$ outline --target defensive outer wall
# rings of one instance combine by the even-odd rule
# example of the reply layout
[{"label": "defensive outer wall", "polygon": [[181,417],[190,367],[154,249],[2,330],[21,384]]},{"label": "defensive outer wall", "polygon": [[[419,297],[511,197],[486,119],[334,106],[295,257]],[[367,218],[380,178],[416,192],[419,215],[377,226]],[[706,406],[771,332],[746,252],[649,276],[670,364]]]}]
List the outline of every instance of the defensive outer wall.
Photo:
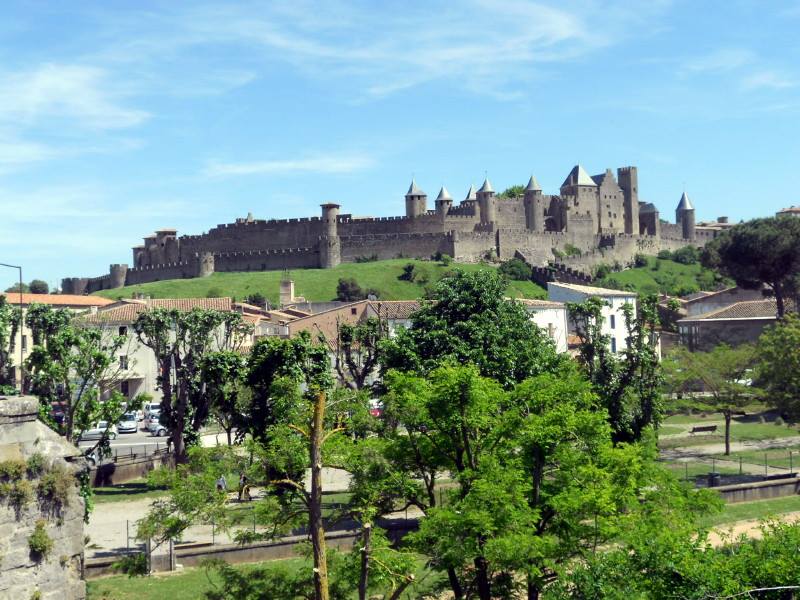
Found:
[{"label": "defensive outer wall", "polygon": [[[340,213],[339,204],[322,204],[320,217],[273,220],[254,219],[251,215],[216,227],[203,234],[178,236],[175,229],[160,229],[133,248],[132,264],[111,264],[108,274],[93,278],[75,277],[62,280],[63,293],[81,294],[160,280],[203,277],[216,272],[280,270],[298,268],[331,268],[343,262],[354,262],[360,259],[427,258],[440,252],[462,262],[475,262],[490,256],[505,259],[521,256],[534,267],[587,275],[597,263],[630,263],[637,252],[654,254],[663,249],[674,250],[689,244],[704,245],[716,233],[695,228],[694,208],[685,193],[676,210],[676,224],[663,221],[653,205],[639,200],[637,167],[624,167],[590,177],[579,164],[572,169],[556,195],[545,195],[532,175],[522,194],[512,198],[497,197],[488,179],[478,191],[472,188],[458,205],[443,186],[429,211],[427,195],[413,181],[405,197],[406,213],[403,217],[359,218]],[[580,256],[558,261],[565,248],[580,250]]]}]

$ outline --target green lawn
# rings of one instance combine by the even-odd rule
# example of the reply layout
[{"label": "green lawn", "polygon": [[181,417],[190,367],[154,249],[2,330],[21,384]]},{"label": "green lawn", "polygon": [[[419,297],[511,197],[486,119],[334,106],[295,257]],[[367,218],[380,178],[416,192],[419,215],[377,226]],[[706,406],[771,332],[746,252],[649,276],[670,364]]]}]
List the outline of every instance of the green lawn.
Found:
[{"label": "green lawn", "polygon": [[702,290],[711,290],[716,288],[722,281],[715,272],[704,268],[699,264],[686,265],[669,260],[663,260],[649,256],[647,266],[632,268],[624,271],[612,273],[596,282],[598,286],[607,285],[618,287],[626,287],[645,294],[666,293],[672,295],[682,295]]},{"label": "green lawn", "polygon": [[[712,464],[710,460],[702,462],[665,462],[661,464],[681,479],[693,479],[698,476],[705,476],[712,470]],[[735,475],[739,473],[738,467],[721,466],[718,462],[713,467],[715,472],[727,475]]]},{"label": "green lawn", "polygon": [[708,527],[745,520],[754,520],[790,512],[800,511],[800,495],[795,495],[758,501],[726,504],[721,512],[702,518],[700,524],[704,527]]},{"label": "green lawn", "polygon": [[[731,441],[754,441],[796,436],[800,435],[797,427],[790,427],[783,425],[778,426],[771,423],[744,423],[734,422],[731,427]],[[705,445],[724,442],[724,428],[723,424],[718,424],[717,433],[713,434],[701,433],[691,436],[677,438],[661,439],[658,444],[661,449]]]},{"label": "green lawn", "polygon": [[[333,269],[293,269],[290,274],[295,283],[296,294],[302,296],[311,301],[329,301],[335,299],[337,282],[341,278],[355,278],[361,287],[377,289],[380,300],[416,299],[424,295],[427,287],[455,268],[471,271],[497,268],[486,264],[453,264],[446,266],[438,262],[407,259],[394,259],[376,262],[343,264]],[[210,295],[231,296],[241,300],[256,292],[263,294],[274,304],[278,301],[279,283],[284,274],[280,271],[215,273],[208,277],[182,280],[168,280],[103,291],[96,294],[113,299],[130,297],[135,293],[142,293],[157,298],[206,297]],[[546,291],[531,281],[511,281],[507,291],[510,297],[546,298]],[[403,272],[403,267],[410,263],[414,264],[418,274],[414,283],[398,279]]]},{"label": "green lawn", "polygon": [[[205,591],[212,589],[212,585],[219,584],[219,579],[211,573],[202,568],[192,568],[169,574],[159,574],[154,576],[141,578],[129,578],[125,576],[114,576],[87,582],[87,600],[162,600],[166,597],[170,600],[202,600]],[[441,575],[431,571],[424,566],[424,559],[420,556],[415,574],[416,582],[399,597],[403,600],[411,600],[431,591],[436,583],[442,579]],[[289,559],[279,561],[265,562],[248,565],[237,565],[236,569],[247,570],[262,566],[267,567],[281,565],[296,569],[305,563],[302,559]],[[353,594],[353,600],[357,599],[357,594]]]},{"label": "green lawn", "polygon": [[667,435],[678,434],[687,430],[682,427],[671,426],[667,425],[662,425],[658,430],[659,435]]},{"label": "green lawn", "polygon": [[[766,457],[767,466],[789,468],[791,464],[791,467],[796,470],[800,467],[800,446],[795,445],[785,448],[768,450],[764,451],[752,450],[736,452],[732,452],[729,459],[736,460],[740,458],[746,463],[763,465]],[[790,452],[793,454],[790,461]]]},{"label": "green lawn", "polygon": [[142,479],[106,487],[102,487],[94,488],[94,502],[100,504],[110,502],[130,501],[148,498],[155,498],[161,496],[166,495],[168,491],[161,489],[153,489],[148,486],[146,482]]}]

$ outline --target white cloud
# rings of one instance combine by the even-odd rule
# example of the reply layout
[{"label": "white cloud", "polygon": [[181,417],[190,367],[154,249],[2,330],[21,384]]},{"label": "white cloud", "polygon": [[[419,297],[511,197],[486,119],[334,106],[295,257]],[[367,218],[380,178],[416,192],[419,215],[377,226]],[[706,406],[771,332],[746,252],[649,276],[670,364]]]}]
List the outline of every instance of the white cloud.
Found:
[{"label": "white cloud", "polygon": [[372,166],[375,162],[371,157],[364,155],[341,155],[337,156],[321,156],[299,159],[272,160],[249,162],[228,163],[214,162],[210,163],[204,171],[205,175],[211,177],[223,177],[257,175],[282,175],[307,173],[328,174],[345,174],[363,170]]},{"label": "white cloud", "polygon": [[741,82],[742,87],[746,90],[768,89],[779,90],[793,87],[797,85],[797,81],[786,74],[775,70],[763,70],[748,75],[743,78]]},{"label": "white cloud", "polygon": [[714,51],[706,55],[688,61],[684,66],[685,71],[698,73],[701,72],[722,72],[734,70],[755,62],[756,58],[755,54],[748,49],[742,48],[722,48]]},{"label": "white cloud", "polygon": [[4,140],[0,139],[0,171],[7,169],[11,167],[16,167],[49,159],[56,155],[57,151],[47,145],[34,142],[15,139],[10,139]]},{"label": "white cloud", "polygon": [[103,69],[91,66],[47,63],[28,70],[9,73],[0,73],[0,121],[33,125],[49,119],[66,119],[75,121],[83,126],[95,129],[120,129],[139,125],[149,117],[147,112],[125,106],[121,101],[125,95]]}]

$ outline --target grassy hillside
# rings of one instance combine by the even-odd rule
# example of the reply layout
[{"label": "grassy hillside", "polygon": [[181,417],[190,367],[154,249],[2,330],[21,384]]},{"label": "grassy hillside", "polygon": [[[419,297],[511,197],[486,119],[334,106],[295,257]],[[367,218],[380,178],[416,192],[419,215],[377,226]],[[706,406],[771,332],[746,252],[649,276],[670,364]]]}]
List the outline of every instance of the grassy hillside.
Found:
[{"label": "grassy hillside", "polygon": [[[354,278],[363,289],[372,288],[378,291],[380,298],[384,300],[416,299],[425,294],[425,288],[439,279],[448,271],[457,268],[469,271],[496,268],[490,265],[476,264],[453,264],[445,266],[437,262],[406,259],[395,259],[376,262],[343,264],[333,269],[296,269],[291,271],[291,277],[295,282],[296,293],[311,301],[328,301],[335,298],[339,278]],[[207,278],[168,280],[103,291],[96,294],[112,299],[127,298],[138,292],[157,298],[174,298],[220,296],[230,296],[242,299],[258,291],[274,303],[278,302],[279,282],[283,275],[281,271],[263,272],[215,273]],[[512,297],[546,298],[546,291],[531,281],[511,281],[507,292]],[[398,279],[405,265],[413,263],[418,274],[414,283]]]},{"label": "grassy hillside", "polygon": [[640,293],[666,293],[672,295],[683,295],[701,290],[713,290],[718,288],[721,283],[728,283],[715,272],[704,268],[698,263],[687,265],[670,260],[647,257],[648,262],[647,266],[634,268],[619,272],[615,272],[597,281],[595,285],[627,289],[631,289]]}]

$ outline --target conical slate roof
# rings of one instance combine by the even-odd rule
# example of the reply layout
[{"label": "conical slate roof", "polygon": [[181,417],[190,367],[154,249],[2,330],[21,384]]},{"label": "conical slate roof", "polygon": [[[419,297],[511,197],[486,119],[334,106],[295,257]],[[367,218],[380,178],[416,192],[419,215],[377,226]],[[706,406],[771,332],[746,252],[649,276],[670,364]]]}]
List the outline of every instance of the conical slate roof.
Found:
[{"label": "conical slate roof", "polygon": [[527,185],[525,189],[526,193],[528,191],[541,191],[541,187],[536,179],[532,174]]},{"label": "conical slate roof", "polygon": [[448,200],[452,201],[452,198],[449,192],[446,188],[443,185],[436,199],[437,201],[442,200]]},{"label": "conical slate roof", "polygon": [[416,183],[414,178],[411,183],[406,196],[426,196],[425,192],[420,189]]},{"label": "conical slate roof", "polygon": [[572,169],[562,185],[562,187],[571,185],[588,186],[596,187],[597,185],[579,163]]},{"label": "conical slate roof", "polygon": [[694,210],[694,207],[685,191],[684,191],[677,207],[677,210]]},{"label": "conical slate roof", "polygon": [[467,195],[465,199],[467,201],[472,201],[477,199],[476,192],[474,186],[475,185],[471,185],[468,191]]},{"label": "conical slate roof", "polygon": [[488,176],[484,181],[482,187],[478,190],[479,192],[490,193],[494,193],[491,183],[488,179]]}]

